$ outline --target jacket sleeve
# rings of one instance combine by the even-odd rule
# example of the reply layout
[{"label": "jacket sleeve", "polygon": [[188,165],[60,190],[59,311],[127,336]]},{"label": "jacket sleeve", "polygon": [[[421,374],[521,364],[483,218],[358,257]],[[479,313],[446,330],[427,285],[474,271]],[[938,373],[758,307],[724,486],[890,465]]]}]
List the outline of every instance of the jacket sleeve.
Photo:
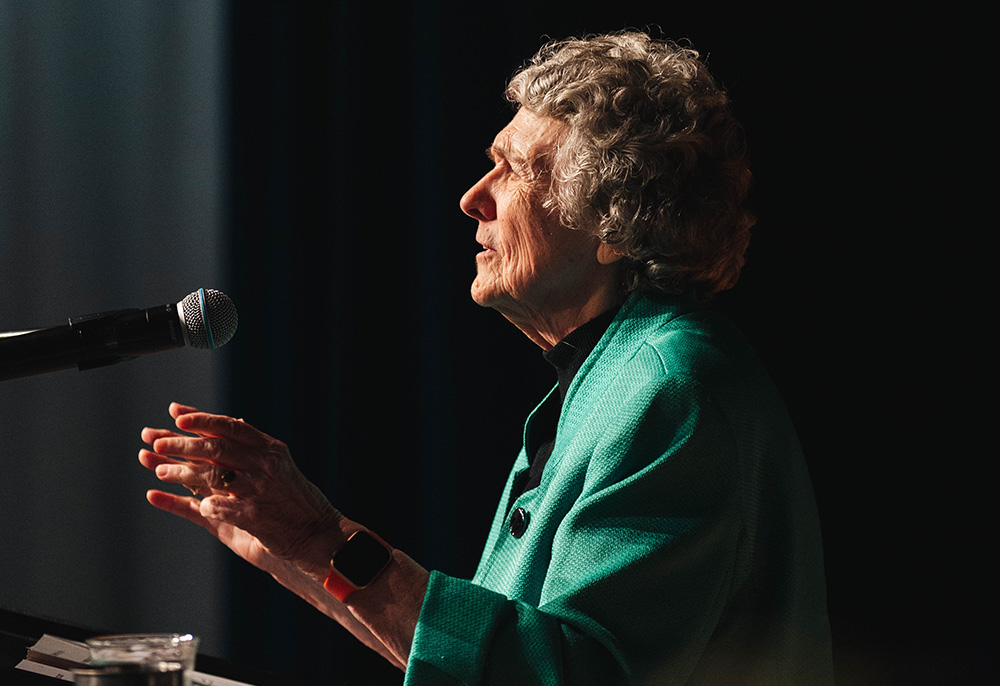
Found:
[{"label": "jacket sleeve", "polygon": [[540,601],[537,607],[465,581],[433,572],[418,623],[405,683],[409,686],[446,684],[591,685],[684,683],[707,642],[724,608],[732,578],[740,529],[739,466],[735,442],[721,411],[700,385],[684,378],[668,378],[640,387],[611,418],[603,418],[593,454],[575,487],[580,493],[556,528]]}]

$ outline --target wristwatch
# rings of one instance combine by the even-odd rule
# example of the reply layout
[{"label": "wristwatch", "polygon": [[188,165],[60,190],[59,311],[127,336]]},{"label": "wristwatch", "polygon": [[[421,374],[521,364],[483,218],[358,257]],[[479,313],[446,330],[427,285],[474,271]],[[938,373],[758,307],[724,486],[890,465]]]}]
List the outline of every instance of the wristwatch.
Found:
[{"label": "wristwatch", "polygon": [[341,602],[345,602],[349,596],[359,589],[371,584],[389,564],[392,560],[392,548],[380,538],[368,530],[361,529],[351,534],[347,541],[334,555],[330,562],[330,572],[324,583],[324,588]]}]

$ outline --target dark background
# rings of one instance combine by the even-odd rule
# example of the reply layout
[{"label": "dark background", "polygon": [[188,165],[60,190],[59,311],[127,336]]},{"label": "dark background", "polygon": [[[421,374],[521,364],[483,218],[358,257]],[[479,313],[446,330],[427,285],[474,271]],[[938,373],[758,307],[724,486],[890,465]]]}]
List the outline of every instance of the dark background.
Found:
[{"label": "dark background", "polygon": [[[951,183],[969,172],[973,154],[957,132],[967,118],[960,40],[936,13],[898,15],[838,6],[787,10],[672,7],[661,3],[526,3],[487,6],[414,0],[387,4],[231,2],[225,6],[225,231],[221,278],[240,310],[240,331],[216,359],[226,371],[219,411],[239,416],[287,442],[300,466],[346,515],[368,526],[430,569],[471,576],[527,413],[554,382],[536,347],[497,314],[477,307],[467,294],[474,273],[475,223],[458,210],[458,198],[488,167],[482,152],[513,113],[501,95],[508,76],[547,39],[637,27],[692,42],[727,89],[748,131],[756,181],[752,201],[759,220],[741,283],[717,302],[741,324],[781,389],[805,447],[822,517],[836,668],[841,685],[985,683],[988,654],[996,644],[987,539],[988,483],[979,473],[989,454],[972,443],[975,380],[986,375],[961,343],[981,335],[967,315],[971,282],[963,255],[977,248]],[[229,659],[329,683],[374,685],[400,683],[399,673],[265,575],[230,556],[224,564]]]}]

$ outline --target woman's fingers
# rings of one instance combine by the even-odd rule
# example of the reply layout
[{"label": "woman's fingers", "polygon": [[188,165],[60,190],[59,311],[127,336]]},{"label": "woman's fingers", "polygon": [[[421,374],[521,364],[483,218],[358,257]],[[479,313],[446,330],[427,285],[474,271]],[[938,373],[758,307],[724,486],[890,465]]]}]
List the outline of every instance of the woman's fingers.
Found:
[{"label": "woman's fingers", "polygon": [[243,450],[224,439],[212,437],[195,437],[174,435],[157,438],[152,444],[153,451],[159,454],[191,460],[204,461],[232,466],[230,462],[245,462],[248,452]]},{"label": "woman's fingers", "polygon": [[194,407],[171,402],[168,410],[182,434],[171,430],[146,427],[141,434],[142,439],[157,453],[187,459],[197,459],[226,464],[227,453],[233,456],[232,462],[244,462],[253,452],[244,449],[265,449],[284,448],[283,444],[248,424],[241,419],[201,412]]},{"label": "woman's fingers", "polygon": [[172,437],[178,437],[181,435],[171,430],[146,427],[141,432],[140,436],[144,443],[151,445],[159,438]]},{"label": "woman's fingers", "polygon": [[211,489],[205,487],[203,491],[203,480],[190,477],[186,478],[181,473],[184,464],[166,456],[159,455],[143,448],[139,453],[139,461],[146,468],[154,471],[160,480],[167,483],[179,483],[189,489],[193,495],[206,495],[212,493]]},{"label": "woman's fingers", "polygon": [[200,501],[190,497],[183,497],[157,490],[148,490],[146,496],[148,502],[157,508],[197,524],[208,529],[208,522],[200,515]]},{"label": "woman's fingers", "polygon": [[138,457],[141,464],[148,469],[155,470],[160,464],[177,464],[177,461],[172,458],[161,455],[147,449],[140,449]]},{"label": "woman's fingers", "polygon": [[186,519],[214,533],[217,527],[215,523],[208,520],[201,515],[201,501],[191,497],[180,496],[157,490],[149,490],[146,495],[148,502],[159,509]]},{"label": "woman's fingers", "polygon": [[179,416],[193,412],[198,412],[197,408],[174,402],[172,402],[168,409],[170,416],[176,420]]},{"label": "woman's fingers", "polygon": [[142,439],[154,449],[141,449],[138,456],[140,463],[148,469],[153,470],[161,481],[184,485],[196,495],[206,496],[221,493],[231,494],[236,472],[224,464],[226,448],[224,439],[192,437],[164,429],[146,428],[141,433]]},{"label": "woman's fingers", "polygon": [[187,463],[169,462],[163,462],[156,466],[154,470],[158,479],[168,483],[177,483],[192,486],[203,486],[208,487],[207,478],[203,475],[204,469],[197,470],[191,465]]},{"label": "woman's fingers", "polygon": [[175,423],[180,430],[206,437],[215,437],[229,440],[251,448],[265,448],[271,446],[276,442],[273,438],[240,419],[235,419],[231,417],[200,412],[190,412],[177,416]]},{"label": "woman's fingers", "polygon": [[[182,484],[197,493],[206,496],[216,494],[237,495],[247,495],[245,488],[240,489],[241,484],[237,483],[238,474],[234,471],[218,465],[207,465],[199,463],[190,463],[173,461],[167,458],[150,467],[155,471],[157,478],[164,482]],[[153,463],[156,459],[155,455],[146,459]]]}]

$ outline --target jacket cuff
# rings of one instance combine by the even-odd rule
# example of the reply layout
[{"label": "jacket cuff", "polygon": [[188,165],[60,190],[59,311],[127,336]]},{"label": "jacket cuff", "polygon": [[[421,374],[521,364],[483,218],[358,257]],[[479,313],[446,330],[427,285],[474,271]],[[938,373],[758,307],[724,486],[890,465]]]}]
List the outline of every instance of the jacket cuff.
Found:
[{"label": "jacket cuff", "polygon": [[479,680],[496,620],[502,616],[506,597],[465,580],[457,579],[432,570],[417,625],[407,667],[405,685],[410,686],[421,684],[474,684]]}]

